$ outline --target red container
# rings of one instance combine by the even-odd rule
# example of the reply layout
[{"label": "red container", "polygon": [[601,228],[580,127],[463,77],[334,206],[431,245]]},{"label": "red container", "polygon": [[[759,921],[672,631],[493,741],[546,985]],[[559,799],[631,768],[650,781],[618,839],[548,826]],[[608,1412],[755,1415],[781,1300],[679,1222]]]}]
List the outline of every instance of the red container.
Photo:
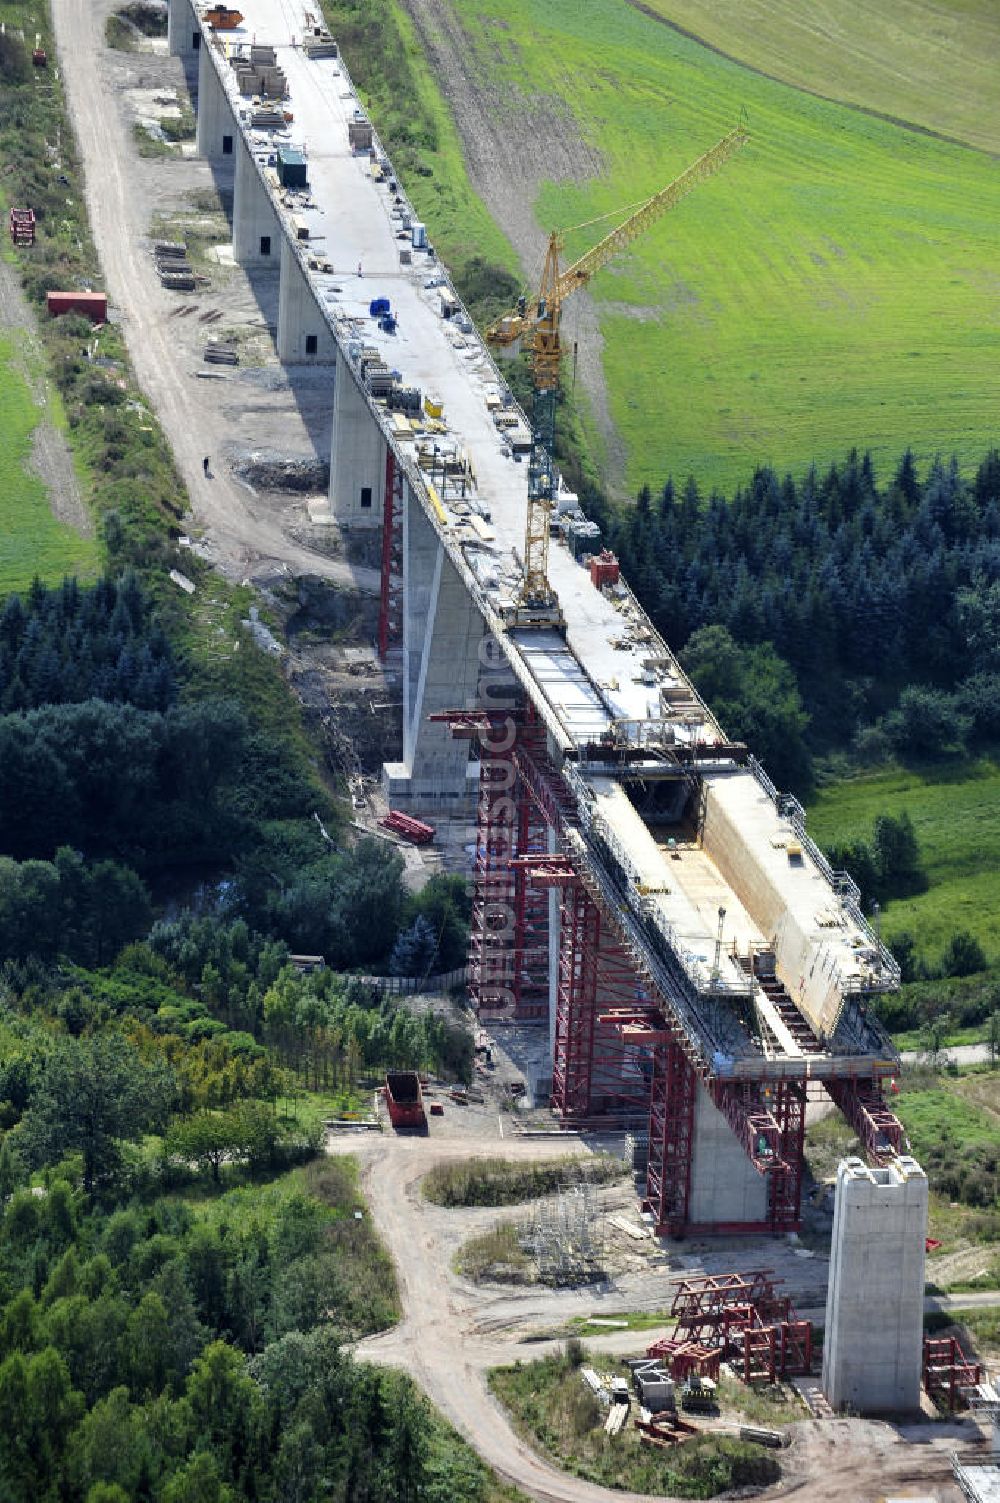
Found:
[{"label": "red container", "polygon": [[47,310],[52,317],[71,312],[78,312],[89,318],[94,324],[106,322],[107,316],[107,294],[103,292],[66,292],[50,291],[47,295]]},{"label": "red container", "polygon": [[589,560],[589,568],[592,581],[595,587],[599,589],[606,585],[617,584],[620,576],[620,567],[618,559],[611,551],[605,549],[598,555],[592,555]]},{"label": "red container", "polygon": [[385,1097],[389,1117],[394,1129],[425,1129],[427,1124],[419,1078],[415,1071],[389,1071],[386,1076]]}]

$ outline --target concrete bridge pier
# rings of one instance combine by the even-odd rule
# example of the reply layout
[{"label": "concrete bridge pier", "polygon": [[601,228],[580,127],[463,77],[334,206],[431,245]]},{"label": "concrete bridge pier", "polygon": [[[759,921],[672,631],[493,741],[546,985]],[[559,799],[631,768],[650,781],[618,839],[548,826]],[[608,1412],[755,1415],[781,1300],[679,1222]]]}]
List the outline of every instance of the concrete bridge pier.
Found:
[{"label": "concrete bridge pier", "polygon": [[235,261],[242,266],[280,266],[282,234],[280,225],[257,167],[242,136],[236,146],[236,158],[233,221],[233,244]]},{"label": "concrete bridge pier", "polygon": [[169,0],[168,13],[168,47],[170,55],[180,57],[186,64],[193,61],[201,46],[201,33],[190,0]]},{"label": "concrete bridge pier", "polygon": [[203,44],[199,51],[198,67],[197,116],[196,140],[198,152],[214,166],[228,161],[231,165],[235,158],[236,137],[239,133],[230,102],[218,74],[212,48]]},{"label": "concrete bridge pier", "polygon": [[748,1227],[766,1224],[768,1211],[768,1183],[766,1177],[756,1170],[723,1114],[714,1103],[705,1087],[699,1084],[696,1094],[691,1166],[691,1185],[688,1219],[693,1226],[716,1227]]},{"label": "concrete bridge pier", "polygon": [[277,354],[283,364],[312,364],[333,363],[337,358],[336,342],[312,291],[295,250],[286,235],[282,235],[280,251],[280,275],[277,335]]},{"label": "concrete bridge pier", "polygon": [[343,526],[378,526],[383,522],[386,476],[386,442],[358,386],[354,369],[342,353],[338,351],[334,395],[329,497],[333,518]]},{"label": "concrete bridge pier", "polygon": [[403,761],[383,765],[383,788],[392,807],[412,805],[415,812],[472,815],[478,796],[478,764],[470,759],[469,742],[452,737],[447,723],[430,723],[428,717],[437,711],[477,705],[484,633],[482,618],[442,543],[407,484],[403,506],[404,584],[403,637]]}]

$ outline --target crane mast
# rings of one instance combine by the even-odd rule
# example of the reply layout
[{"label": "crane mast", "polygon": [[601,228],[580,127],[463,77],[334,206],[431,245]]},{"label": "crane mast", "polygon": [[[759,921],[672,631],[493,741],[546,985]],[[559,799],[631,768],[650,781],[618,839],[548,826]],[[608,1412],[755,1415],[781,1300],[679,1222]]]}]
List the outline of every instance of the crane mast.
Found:
[{"label": "crane mast", "polygon": [[554,451],[555,415],[561,364],[560,321],[563,302],[696,186],[715,173],[750,139],[744,115],[737,126],[694,162],[682,174],[639,206],[631,215],[570,266],[561,271],[560,258],[565,232],[551,232],[539,291],[533,299],[521,298],[516,309],[487,328],[488,341],[502,348],[518,345],[531,351],[533,393],[531,419],[532,439],[528,476],[528,498],[523,577],[514,619],[517,625],[562,625],[559,603],[548,579],[548,552],[555,483]]}]

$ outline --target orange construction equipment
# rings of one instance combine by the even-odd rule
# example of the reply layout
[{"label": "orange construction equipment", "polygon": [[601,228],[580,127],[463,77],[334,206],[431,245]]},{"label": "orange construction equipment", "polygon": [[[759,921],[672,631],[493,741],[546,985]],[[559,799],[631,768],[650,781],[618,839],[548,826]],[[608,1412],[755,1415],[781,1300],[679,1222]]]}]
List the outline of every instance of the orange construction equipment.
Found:
[{"label": "orange construction equipment", "polygon": [[213,30],[220,31],[225,31],[237,29],[245,17],[237,10],[231,9],[223,5],[216,5],[204,13],[204,19]]}]

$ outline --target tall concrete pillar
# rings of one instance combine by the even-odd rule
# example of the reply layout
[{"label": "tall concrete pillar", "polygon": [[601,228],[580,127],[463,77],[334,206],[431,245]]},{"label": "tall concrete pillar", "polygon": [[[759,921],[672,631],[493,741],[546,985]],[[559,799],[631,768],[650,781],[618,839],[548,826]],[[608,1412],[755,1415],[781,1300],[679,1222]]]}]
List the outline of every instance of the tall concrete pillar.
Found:
[{"label": "tall concrete pillar", "polygon": [[768,1186],[766,1177],[756,1170],[723,1114],[715,1105],[704,1086],[699,1084],[696,1095],[688,1223],[692,1226],[749,1227],[765,1223],[768,1215]]},{"label": "tall concrete pillar", "polygon": [[215,49],[208,45],[202,45],[199,55],[196,140],[199,153],[213,163],[221,162],[225,159],[233,160],[238,132],[230,101],[222,85],[217,69],[217,61],[220,66],[228,66],[220,56],[213,57]]},{"label": "tall concrete pillar", "polygon": [[[338,351],[334,396],[329,496],[333,518],[343,525],[377,525],[382,522],[385,493],[386,447],[385,440],[359,388],[355,371],[344,355]],[[279,318],[279,355],[281,327]]]},{"label": "tall concrete pillar", "polygon": [[282,230],[268,193],[244,139],[240,134],[235,146],[236,161],[233,218],[233,238],[234,258],[240,266],[280,266]]},{"label": "tall concrete pillar", "polygon": [[832,1407],[872,1415],[916,1412],[919,1406],[921,1387],[928,1182],[915,1159],[904,1155],[883,1168],[869,1168],[859,1157],[840,1162],[837,1179],[823,1354],[823,1390]]},{"label": "tall concrete pillar", "polygon": [[196,52],[200,49],[202,37],[190,0],[169,0],[168,13],[168,47],[170,55],[180,57],[186,61],[193,59]]},{"label": "tall concrete pillar", "polygon": [[446,723],[430,723],[427,717],[436,712],[457,707],[475,707],[480,669],[480,647],[484,633],[482,619],[443,545],[407,484],[405,488],[403,523],[404,563],[403,673],[403,762],[383,765],[383,786],[392,806],[411,804],[417,811],[470,813],[477,796],[478,768],[469,758],[469,743],[453,738]]},{"label": "tall concrete pillar", "polygon": [[279,301],[277,335],[277,354],[284,364],[307,363],[331,363],[337,359],[336,342],[323,314],[320,310],[298,258],[286,234],[281,232]]}]

